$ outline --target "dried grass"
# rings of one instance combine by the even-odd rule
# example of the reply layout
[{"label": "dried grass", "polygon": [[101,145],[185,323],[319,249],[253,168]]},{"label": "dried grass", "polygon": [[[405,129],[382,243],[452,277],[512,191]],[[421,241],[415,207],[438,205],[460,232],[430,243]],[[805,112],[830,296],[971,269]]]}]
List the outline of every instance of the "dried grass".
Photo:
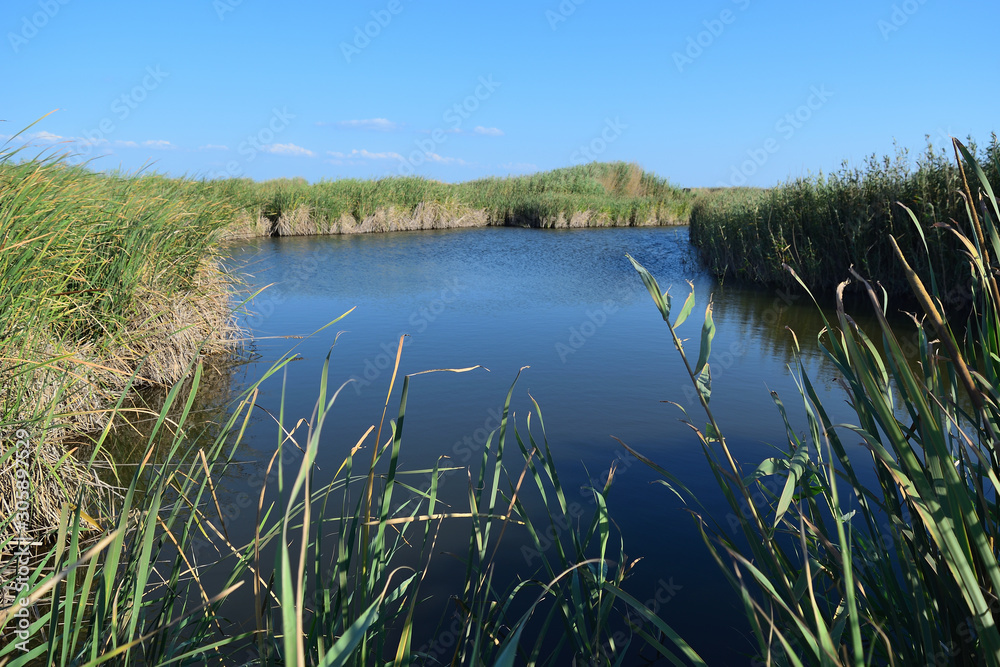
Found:
[{"label": "dried grass", "polygon": [[[63,443],[48,438],[44,431],[29,432],[30,455],[21,460],[9,452],[17,443],[16,431],[6,430],[0,444],[0,516],[13,520],[0,522],[0,544],[9,539],[43,541],[60,524],[63,514],[71,515],[79,502],[81,510],[81,528],[87,533],[101,530],[119,489],[101,477],[100,470],[111,471],[111,462],[104,457],[99,461],[83,461],[77,458],[75,450],[67,450]],[[25,481],[28,491],[24,492]]]}]

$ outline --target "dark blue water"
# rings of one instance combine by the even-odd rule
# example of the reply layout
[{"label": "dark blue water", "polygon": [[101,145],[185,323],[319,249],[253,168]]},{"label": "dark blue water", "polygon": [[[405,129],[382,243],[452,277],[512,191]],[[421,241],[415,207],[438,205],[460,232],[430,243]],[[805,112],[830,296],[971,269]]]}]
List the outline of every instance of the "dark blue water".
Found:
[{"label": "dark blue water", "polygon": [[[428,468],[443,454],[459,465],[477,459],[488,434],[494,428],[508,388],[523,366],[513,405],[521,423],[532,408],[528,394],[538,401],[564,486],[584,507],[591,501],[585,485],[600,482],[613,461],[619,463],[610,506],[630,558],[642,558],[627,586],[641,599],[660,597],[659,613],[713,664],[746,664],[753,649],[733,593],[720,575],[683,504],[664,486],[653,483],[658,476],[623,452],[614,435],[679,476],[723,523],[728,510],[681,410],[662,401],[679,402],[699,427],[706,423],[665,324],[625,254],[634,255],[674,296],[676,313],[693,282],[698,305],[684,328],[688,354],[695,362],[705,305],[713,298],[717,333],[713,350],[713,410],[747,472],[786,441],[784,426],[767,390],[778,391],[794,416],[802,403],[787,365],[793,361],[790,326],[798,332],[806,365],[834,418],[849,416],[831,370],[816,351],[815,336],[821,323],[805,295],[720,287],[699,267],[684,228],[555,231],[491,228],[474,230],[256,240],[231,250],[232,261],[252,289],[272,285],[248,307],[256,313],[243,319],[261,359],[247,370],[250,379],[292,348],[301,358],[290,365],[286,376],[266,382],[259,403],[276,412],[284,390],[287,424],[313,413],[323,360],[331,354],[331,384],[353,380],[338,397],[320,449],[319,472],[334,471],[363,432],[380,418],[400,336],[406,337],[399,375],[440,368],[486,367],[467,373],[422,375],[411,379],[401,468]],[[283,337],[312,333],[353,307],[351,315],[303,341]],[[262,424],[260,450],[273,451],[276,436]],[[388,414],[395,416],[397,397],[392,398]],[[449,484],[467,484],[457,475]]]}]

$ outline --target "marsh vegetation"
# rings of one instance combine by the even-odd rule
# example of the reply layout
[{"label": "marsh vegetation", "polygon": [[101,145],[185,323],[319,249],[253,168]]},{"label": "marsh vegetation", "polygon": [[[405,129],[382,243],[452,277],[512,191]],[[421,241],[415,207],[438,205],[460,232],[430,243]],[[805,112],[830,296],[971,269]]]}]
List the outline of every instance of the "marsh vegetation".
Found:
[{"label": "marsh vegetation", "polygon": [[[220,268],[224,238],[432,228],[447,221],[539,227],[674,224],[692,216],[692,237],[718,275],[793,287],[810,296],[833,291],[836,309],[820,331],[798,331],[792,347],[817,347],[836,369],[852,415],[849,427],[837,423],[804,363],[798,366],[799,408],[773,398],[788,439],[778,456],[742,463],[710,401],[721,390],[712,347],[718,333],[711,303],[698,319],[694,295],[667,295],[640,262],[632,261],[665,324],[662,354],[677,350],[695,401],[682,412],[735,524],[710,512],[704,484],[697,493],[654,454],[625,441],[630,460],[642,463],[689,506],[696,527],[742,605],[761,664],[1000,664],[1000,636],[995,619],[1000,578],[997,545],[1000,300],[994,275],[1000,246],[996,142],[979,155],[956,142],[957,163],[930,152],[914,173],[890,161],[764,191],[717,192],[696,197],[628,164],[590,165],[533,176],[449,185],[416,178],[322,183],[194,180],[93,174],[52,158],[24,159],[8,147],[0,157],[0,349],[3,584],[22,599],[0,611],[1,657],[15,664],[432,664],[618,664],[639,645],[677,664],[704,664],[694,648],[629,588],[637,546],[627,548],[608,507],[617,468],[585,489],[589,509],[581,514],[569,500],[535,398],[525,419],[513,415],[518,379],[502,398],[502,415],[474,459],[459,468],[441,459],[425,470],[401,466],[422,373],[400,373],[403,339],[397,343],[380,410],[323,479],[315,475],[321,440],[347,387],[330,375],[336,348],[324,358],[308,418],[292,418],[284,399],[266,413],[273,445],[252,495],[236,504],[252,520],[253,535],[241,540],[230,515],[226,476],[242,471],[244,440],[265,384],[283,376],[296,353],[283,354],[214,411],[207,429],[195,407],[206,386],[206,366],[246,354],[230,301],[235,279]],[[426,645],[417,631],[442,533],[462,529],[461,584],[450,593],[447,646]],[[915,364],[886,315],[899,294],[909,294],[923,312],[909,329],[919,357]],[[849,273],[870,308],[875,325],[864,332],[842,301]],[[127,466],[112,443],[117,428],[136,424],[139,411],[146,420]],[[510,541],[531,545],[538,558],[514,576],[500,562]],[[968,327],[948,325],[948,294],[966,294]],[[157,403],[140,408],[125,396],[139,385],[165,387]],[[443,480],[457,470],[467,482],[460,503],[442,495]],[[253,611],[248,627],[230,622],[233,600]],[[7,555],[31,543],[30,556],[13,568]],[[474,367],[433,372],[464,375]]]}]

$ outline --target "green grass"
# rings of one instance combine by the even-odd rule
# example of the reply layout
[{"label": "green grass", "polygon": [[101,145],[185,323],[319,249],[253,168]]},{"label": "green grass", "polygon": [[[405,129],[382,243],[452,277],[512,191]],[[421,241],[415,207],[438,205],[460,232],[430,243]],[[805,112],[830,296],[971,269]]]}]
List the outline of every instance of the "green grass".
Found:
[{"label": "green grass", "polygon": [[459,186],[459,200],[473,207],[488,210],[492,223],[540,227],[555,226],[560,217],[568,221],[576,214],[590,212],[605,224],[632,226],[647,224],[685,224],[689,213],[689,197],[663,179],[643,171],[634,164],[620,163],[595,163],[527,176],[510,178],[492,178],[464,183]]},{"label": "green grass", "polygon": [[[632,642],[649,644],[673,664],[703,664],[694,650],[628,592],[629,560],[606,507],[612,483],[592,490],[595,512],[573,523],[536,404],[523,427],[510,417],[511,386],[502,423],[472,468],[463,505],[443,506],[438,484],[449,468],[401,471],[408,397],[422,378],[405,376],[395,421],[379,417],[365,434],[340,434],[349,452],[331,481],[315,483],[314,460],[339,391],[329,384],[329,358],[318,383],[316,407],[310,419],[292,425],[279,410],[268,480],[250,507],[257,530],[248,542],[232,540],[221,504],[261,383],[283,370],[290,352],[220,414],[218,428],[199,429],[192,412],[203,383],[202,352],[231,349],[227,283],[213,266],[217,246],[248,211],[293,233],[375,218],[392,229],[389,209],[412,212],[432,202],[449,215],[483,209],[490,223],[546,226],[588,210],[599,221],[639,224],[683,214],[689,196],[627,165],[592,165],[513,179],[494,179],[453,186],[414,178],[330,183],[217,181],[93,174],[53,159],[17,160],[16,150],[0,152],[0,379],[6,388],[0,406],[0,547],[51,528],[22,571],[27,617],[16,604],[0,614],[1,659],[13,664],[419,664],[432,659],[415,640],[444,619],[428,618],[424,581],[441,530],[468,530],[468,548],[459,556],[463,580],[450,599],[459,627],[447,652],[432,658],[455,664],[621,664]],[[768,191],[739,190],[702,194],[695,205],[695,241],[703,246],[721,237],[773,252],[745,257],[723,245],[719,257],[743,260],[760,280],[826,288],[844,258],[865,251],[853,275],[879,321],[878,331],[863,332],[843,306],[843,286],[835,285],[838,313],[813,340],[835,366],[857,420],[833,424],[802,365],[796,370],[806,431],[796,431],[780,396],[774,402],[789,435],[786,453],[748,466],[736,459],[711,409],[713,314],[707,307],[694,364],[686,356],[683,326],[696,306],[691,294],[677,311],[651,275],[636,264],[700,398],[703,417],[685,414],[739,526],[696,512],[706,546],[743,602],[761,664],[804,665],[935,664],[999,665],[1000,513],[1000,296],[995,277],[1000,246],[995,143],[986,149],[986,170],[957,142],[969,188],[941,155],[929,154],[914,174],[889,161]],[[173,385],[145,434],[139,462],[118,490],[99,483],[115,427],[135,420],[123,401],[137,383]],[[912,328],[921,363],[912,365],[885,317],[888,295],[907,292],[926,316]],[[505,540],[533,545],[539,562],[511,578],[497,568]],[[956,284],[969,290],[970,326],[958,333],[944,315]],[[87,458],[67,457],[60,437],[96,425]],[[696,509],[701,506],[680,480],[639,452],[632,452]],[[28,526],[19,526],[20,468],[29,468]],[[619,643],[610,631],[625,615],[647,620]],[[764,270],[773,260],[797,266],[785,279]],[[18,581],[16,570],[0,570],[0,585]],[[929,223],[961,219],[955,233]],[[886,286],[885,293],[864,279],[874,276]],[[253,616],[245,628],[233,616]]]},{"label": "green grass", "polygon": [[[907,295],[910,289],[900,273],[886,239],[892,233],[907,256],[912,258],[917,272],[927,280],[932,267],[939,280],[943,296],[961,302],[968,276],[957,241],[951,232],[935,224],[968,220],[961,175],[950,155],[929,148],[912,169],[905,153],[879,159],[871,156],[862,168],[844,168],[832,174],[795,180],[770,189],[727,189],[698,196],[691,210],[691,238],[710,270],[718,277],[759,284],[793,286],[793,280],[782,264],[791,265],[810,288],[827,293],[848,276],[851,265],[866,278],[881,285],[893,296]],[[991,179],[997,178],[1000,151],[995,136],[979,157]],[[918,217],[922,234],[928,238],[932,252],[926,252],[921,238],[907,211],[896,203],[902,203]]]},{"label": "green grass", "polygon": [[[228,280],[216,267],[218,247],[248,205],[260,205],[265,215],[279,218],[305,203],[335,215],[373,216],[386,206],[415,207],[482,190],[411,179],[307,185],[297,180],[256,185],[245,181],[204,182],[147,175],[97,174],[44,157],[23,160],[16,149],[0,149],[0,380],[5,390],[0,398],[0,587],[18,586],[18,603],[0,611],[0,664],[289,664],[354,665],[432,662],[413,641],[434,627],[421,586],[440,531],[468,530],[463,582],[439,608],[458,613],[460,631],[444,660],[467,664],[563,664],[573,659],[610,666],[633,638],[609,632],[630,610],[648,614],[624,589],[630,566],[606,509],[610,485],[592,490],[595,512],[568,519],[569,508],[545,440],[538,406],[524,429],[506,414],[470,475],[466,507],[445,507],[438,497],[438,481],[450,469],[398,470],[411,377],[404,377],[397,418],[363,434],[351,434],[343,464],[330,481],[314,483],[314,458],[337,395],[324,368],[312,419],[291,425],[279,410],[268,480],[250,508],[257,534],[247,543],[231,541],[224,507],[227,473],[233,474],[260,383],[280,372],[293,355],[284,357],[206,426],[194,409],[201,393],[220,394],[203,369],[206,353],[234,351]],[[672,190],[656,179],[624,182],[634,168],[570,170],[553,181],[523,179],[524,192],[585,188],[588,202],[655,198]],[[504,538],[533,546],[537,556],[515,575],[495,571]],[[137,406],[131,390],[140,385],[172,387],[152,409]],[[23,561],[11,560],[25,538],[33,543]],[[247,628],[231,622],[234,617],[252,617]],[[411,481],[432,479],[426,491]],[[605,179],[589,182],[576,171]]]},{"label": "green grass", "polygon": [[[591,490],[596,510],[575,526],[545,438],[539,406],[521,430],[509,415],[514,384],[507,395],[500,427],[487,440],[480,463],[470,469],[466,505],[444,505],[438,497],[439,480],[452,470],[438,463],[430,470],[402,471],[397,464],[404,446],[408,396],[423,374],[403,377],[397,416],[343,442],[347,455],[331,480],[317,485],[314,461],[339,392],[329,384],[329,356],[319,379],[317,404],[310,419],[288,424],[283,407],[273,416],[277,446],[247,512],[256,530],[249,543],[233,542],[225,492],[260,385],[295,357],[289,352],[233,402],[221,427],[205,435],[193,411],[204,375],[200,363],[187,380],[172,387],[146,437],[145,453],[121,495],[98,515],[102,530],[96,535],[82,512],[63,506],[57,534],[46,540],[32,561],[22,594],[28,607],[23,636],[0,647],[0,657],[12,665],[183,664],[329,665],[412,664],[566,664],[574,658],[590,664],[611,665],[632,639],[615,642],[608,629],[631,609],[650,614],[622,588],[631,567],[607,513],[609,486]],[[446,607],[420,591],[427,571],[440,555],[435,547],[440,532],[468,530],[468,549],[458,556],[465,575],[445,609],[457,612],[458,629],[445,653],[429,651],[414,640],[445,624],[429,611]],[[533,545],[537,558],[512,581],[495,573],[504,537]],[[19,605],[0,611],[0,633],[14,638],[20,619]],[[115,410],[93,446],[105,447],[115,424],[130,417]],[[46,436],[44,421],[30,431],[36,445]],[[0,573],[0,585],[15,581],[9,569]],[[386,406],[398,379],[394,371],[387,390]],[[472,372],[473,368],[438,372]]]},{"label": "green grass", "polygon": [[594,163],[527,176],[485,179],[450,185],[417,177],[395,177],[372,180],[345,179],[308,184],[303,180],[282,179],[258,183],[245,179],[199,182],[197,186],[202,196],[213,201],[227,202],[240,212],[233,230],[237,236],[311,234],[495,225],[539,227],[660,225],[687,223],[692,196],[630,163]]},{"label": "green grass", "polygon": [[[100,429],[107,420],[107,411],[130,384],[165,385],[181,379],[197,356],[233,349],[228,277],[221,274],[214,260],[225,222],[217,205],[192,195],[192,184],[151,176],[98,175],[51,158],[19,160],[18,150],[0,146],[0,313],[0,434],[6,442],[17,427],[34,429],[49,414],[59,415],[46,426],[51,443],[75,429]],[[63,507],[74,502],[77,492],[91,489],[81,471],[62,463],[66,453],[54,445],[43,448],[30,471],[35,488],[50,490],[32,496],[32,531],[44,531],[54,526]],[[0,485],[4,506],[9,507],[11,487]]]},{"label": "green grass", "polygon": [[[918,256],[901,253],[893,236],[885,235],[895,269],[925,317],[912,325],[921,363],[909,364],[898,332],[885,321],[886,295],[854,273],[880,323],[875,331],[863,332],[843,307],[843,284],[836,289],[838,313],[809,344],[819,344],[837,372],[857,421],[833,424],[803,366],[798,366],[799,408],[808,426],[802,433],[792,428],[788,415],[792,408],[773,396],[788,433],[787,453],[748,467],[738,462],[711,410],[711,344],[716,332],[710,305],[706,311],[697,364],[690,364],[678,329],[695,305],[691,295],[678,315],[649,272],[636,264],[697,389],[706,422],[686,414],[738,527],[734,536],[726,523],[703,513],[696,518],[709,550],[742,599],[757,647],[757,665],[1000,665],[1000,607],[1000,524],[997,520],[1000,485],[1000,436],[1000,296],[994,275],[1000,255],[1000,205],[988,177],[965,147],[955,142],[975,197],[984,203],[965,216],[966,235],[956,238],[968,250],[961,267],[971,274],[973,317],[966,332],[954,332],[944,318],[941,278],[931,263],[927,283],[911,268]],[[696,507],[697,501],[678,480],[650,460],[643,458]],[[920,256],[934,255],[934,241],[928,237]],[[862,483],[866,466],[872,467],[875,484]],[[911,217],[912,234],[921,239],[921,222]],[[869,335],[881,337],[886,354],[880,354]],[[789,273],[804,288],[798,273]]]}]

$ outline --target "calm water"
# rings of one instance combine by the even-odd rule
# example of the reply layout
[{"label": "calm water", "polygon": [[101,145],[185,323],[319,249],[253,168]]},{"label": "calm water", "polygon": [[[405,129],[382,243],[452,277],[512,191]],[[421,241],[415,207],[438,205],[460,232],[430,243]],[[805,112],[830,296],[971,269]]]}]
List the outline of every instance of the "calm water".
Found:
[{"label": "calm water", "polygon": [[[332,346],[331,384],[356,379],[339,397],[321,446],[318,475],[334,470],[367,427],[379,420],[399,335],[408,333],[400,373],[481,365],[489,369],[459,375],[444,373],[419,376],[411,380],[401,468],[428,468],[442,454],[462,461],[479,452],[518,370],[528,365],[517,385],[513,407],[521,424],[530,407],[529,394],[539,402],[564,486],[586,505],[589,493],[577,491],[621,458],[610,504],[630,558],[643,557],[629,586],[641,600],[665,585],[673,592],[659,612],[713,664],[748,664],[751,645],[729,586],[720,578],[683,505],[645,467],[628,459],[611,436],[616,436],[680,476],[717,517],[724,518],[727,511],[693,435],[669,400],[683,404],[699,426],[704,423],[667,329],[624,253],[631,253],[671,290],[678,310],[692,280],[699,304],[686,326],[689,355],[696,357],[703,310],[713,292],[718,332],[713,350],[713,409],[747,471],[785,441],[784,428],[767,390],[777,391],[795,415],[798,395],[787,365],[793,360],[789,325],[798,333],[806,363],[835,420],[849,418],[833,374],[814,348],[820,321],[804,296],[719,286],[699,267],[682,228],[551,231],[501,228],[336,237],[261,239],[233,249],[231,258],[252,288],[273,285],[250,306],[257,313],[243,321],[253,333],[260,360],[242,370],[245,382],[293,347],[301,359],[291,364],[284,382],[286,420],[290,423],[313,412],[322,364]],[[274,451],[274,426],[258,419],[248,441],[251,450]],[[280,404],[283,379],[266,382],[259,403],[273,410]],[[340,322],[310,338],[294,341],[280,336],[310,334],[354,306],[356,310]],[[454,543],[457,549],[468,538],[464,527]],[[448,483],[461,491],[464,483],[458,474]]]}]

